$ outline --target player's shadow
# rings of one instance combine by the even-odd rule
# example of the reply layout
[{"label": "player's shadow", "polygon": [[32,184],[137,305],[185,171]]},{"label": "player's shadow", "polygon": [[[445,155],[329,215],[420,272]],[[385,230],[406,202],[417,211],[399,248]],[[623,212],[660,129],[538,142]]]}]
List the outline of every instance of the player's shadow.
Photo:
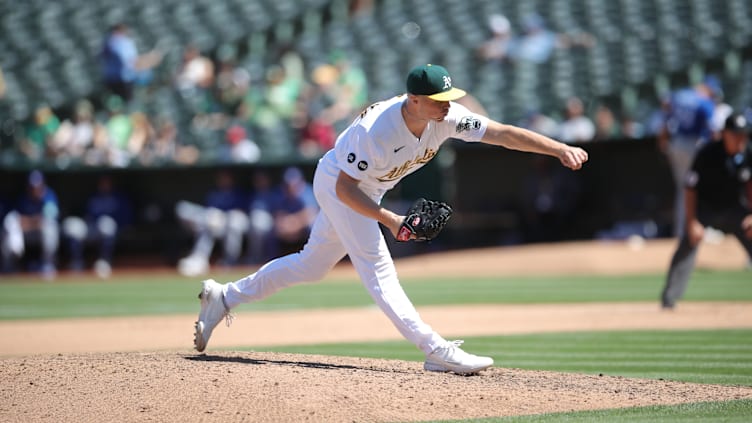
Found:
[{"label": "player's shadow", "polygon": [[376,372],[395,373],[411,373],[411,372],[392,369],[386,369],[371,367],[361,367],[357,366],[305,361],[278,360],[260,359],[256,359],[245,357],[229,357],[214,355],[201,354],[197,355],[188,355],[184,356],[185,359],[193,361],[216,362],[236,363],[254,365],[272,365],[321,369],[328,370],[360,370]]}]

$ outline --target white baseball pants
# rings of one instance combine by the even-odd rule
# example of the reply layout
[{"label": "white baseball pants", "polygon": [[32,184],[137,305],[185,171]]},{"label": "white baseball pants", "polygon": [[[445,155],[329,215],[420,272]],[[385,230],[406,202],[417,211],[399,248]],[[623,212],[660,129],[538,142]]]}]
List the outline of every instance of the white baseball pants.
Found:
[{"label": "white baseball pants", "polygon": [[378,223],[354,211],[339,200],[335,192],[336,175],[319,165],[314,178],[314,191],[321,209],[315,221],[308,241],[301,251],[269,261],[255,273],[224,286],[226,306],[232,308],[242,303],[260,300],[285,287],[302,283],[319,281],[347,254],[350,258],[362,282],[376,303],[403,336],[427,354],[447,342],[422,320],[400,285],[394,264]]}]

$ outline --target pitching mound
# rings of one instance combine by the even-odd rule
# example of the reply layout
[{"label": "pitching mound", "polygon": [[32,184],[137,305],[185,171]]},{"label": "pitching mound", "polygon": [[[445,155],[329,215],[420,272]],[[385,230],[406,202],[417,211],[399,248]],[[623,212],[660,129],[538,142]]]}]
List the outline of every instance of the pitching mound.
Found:
[{"label": "pitching mound", "polygon": [[437,420],[534,414],[550,412],[752,398],[752,388],[709,385],[603,376],[493,368],[474,376],[461,376],[422,371],[422,363],[358,358],[250,352],[230,352],[213,355],[196,355],[186,352],[122,353],[37,356],[0,360],[0,373],[3,377],[0,413],[3,421],[68,422],[93,421],[280,421],[371,422]]}]

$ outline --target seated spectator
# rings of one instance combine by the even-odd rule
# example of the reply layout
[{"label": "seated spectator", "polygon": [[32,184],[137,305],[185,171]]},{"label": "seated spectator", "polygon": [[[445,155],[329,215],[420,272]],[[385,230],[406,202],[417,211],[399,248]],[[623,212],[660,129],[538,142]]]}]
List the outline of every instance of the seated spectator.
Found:
[{"label": "seated spectator", "polygon": [[234,124],[229,127],[225,134],[225,143],[220,150],[219,162],[224,163],[255,163],[260,159],[261,151],[258,145],[249,137],[246,129],[242,125]]},{"label": "seated spectator", "polygon": [[59,130],[60,123],[59,119],[48,105],[40,105],[34,112],[33,119],[24,129],[24,133],[21,140],[20,150],[27,158],[33,162],[38,162],[46,158],[55,133]]},{"label": "seated spectator", "polygon": [[598,141],[605,141],[617,138],[621,135],[621,129],[618,121],[615,116],[613,110],[604,104],[601,104],[597,106],[595,113],[595,139]]},{"label": "seated spectator", "polygon": [[101,278],[106,278],[110,276],[112,269],[112,260],[117,238],[121,230],[132,223],[133,211],[131,201],[125,194],[114,189],[112,180],[110,176],[104,175],[98,179],[96,190],[89,198],[87,202],[84,217],[70,216],[63,220],[63,235],[68,245],[71,257],[71,269],[78,272],[84,268],[84,247],[86,243],[95,244],[98,251],[97,258],[94,264],[94,272]]},{"label": "seated spectator", "polygon": [[88,151],[94,144],[96,138],[106,136],[105,128],[94,119],[94,110],[92,104],[87,100],[80,100],[76,105],[72,119],[65,119],[60,126],[53,138],[53,144],[54,156],[59,160],[73,161],[85,157]]},{"label": "seated spectator", "polygon": [[553,138],[558,137],[559,124],[555,119],[546,115],[542,112],[536,109],[530,109],[519,124],[522,127],[543,135]]},{"label": "seated spectator", "polygon": [[180,141],[177,126],[173,120],[165,116],[161,116],[156,119],[156,125],[154,138],[144,146],[139,155],[139,161],[142,165],[149,166],[158,166],[164,164],[174,163],[183,165],[192,164],[198,161],[200,153],[196,146],[182,144]]},{"label": "seated spectator", "polygon": [[575,34],[557,33],[549,29],[546,25],[543,17],[536,13],[533,13],[526,16],[523,20],[522,25],[525,34],[518,37],[514,37],[508,49],[508,56],[515,61],[525,61],[539,64],[547,62],[556,48],[591,47],[595,44],[595,39],[591,34],[580,32]]},{"label": "seated spectator", "polygon": [[201,53],[197,46],[193,45],[187,45],[184,50],[182,61],[175,77],[175,87],[184,94],[191,94],[200,91],[207,91],[211,89],[214,83],[215,76],[214,67],[212,60]]},{"label": "seated spectator", "polygon": [[559,140],[566,143],[579,143],[592,141],[595,135],[596,131],[595,125],[591,119],[585,115],[584,106],[581,100],[575,96],[566,101],[565,116],[564,120],[559,126]]},{"label": "seated spectator", "polygon": [[251,84],[251,76],[249,72],[241,66],[237,65],[236,51],[231,46],[221,46],[217,54],[219,63],[214,85],[214,97],[217,101],[222,113],[231,116],[236,115],[237,110],[242,103],[250,88]]},{"label": "seated spectator", "polygon": [[25,194],[21,196],[16,205],[3,219],[4,237],[0,245],[0,249],[2,253],[4,269],[8,271],[13,271],[18,261],[23,258],[28,244],[38,244],[41,248],[41,259],[38,263],[33,261],[29,267],[35,271],[40,271],[45,279],[53,279],[56,274],[55,262],[59,244],[59,231],[58,218],[59,212],[57,196],[53,190],[47,186],[43,174],[35,169],[28,177],[28,186]]},{"label": "seated spectator", "polygon": [[247,198],[235,185],[234,177],[228,170],[222,170],[217,173],[215,183],[216,187],[207,194],[203,205],[187,201],[179,201],[176,206],[176,214],[180,221],[194,233],[195,242],[190,254],[178,262],[178,271],[185,276],[196,276],[204,274],[209,270],[211,254],[214,248],[215,240],[221,239],[223,243],[223,264],[230,266],[236,264],[241,253],[243,237],[248,228],[247,203]]},{"label": "seated spectator", "polygon": [[274,220],[275,233],[284,253],[300,249],[308,236],[314,220],[318,212],[318,207],[311,184],[305,180],[300,169],[296,167],[290,167],[285,170],[279,195],[274,203],[272,212]]},{"label": "seated spectator", "polygon": [[511,34],[511,25],[508,19],[503,14],[493,14],[488,17],[488,25],[491,31],[492,36],[481,44],[478,50],[478,56],[487,61],[501,62],[507,59],[508,50],[512,39]]},{"label": "seated spectator", "polygon": [[107,135],[106,158],[106,164],[121,167],[127,165],[129,160],[128,144],[134,130],[134,124],[125,110],[125,106],[122,99],[117,96],[111,96],[106,103],[109,115],[104,124]]}]

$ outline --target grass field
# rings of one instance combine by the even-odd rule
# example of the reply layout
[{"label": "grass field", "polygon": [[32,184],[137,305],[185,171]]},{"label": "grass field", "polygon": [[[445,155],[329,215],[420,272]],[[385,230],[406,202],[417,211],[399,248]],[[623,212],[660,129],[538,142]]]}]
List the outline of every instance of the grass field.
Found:
[{"label": "grass field", "polygon": [[[495,336],[466,339],[473,347],[473,352],[493,356],[500,367],[612,375],[706,383],[752,386],[752,330],[640,331]],[[178,277],[158,276],[154,277],[117,277],[104,282],[93,279],[52,283],[6,278],[0,284],[0,320],[196,313],[197,282]],[[662,275],[642,275],[614,277],[478,278],[458,281],[447,279],[402,281],[405,289],[416,305],[503,303],[554,303],[656,301],[662,285]],[[673,422],[749,421],[752,412],[752,401],[736,401],[556,414],[475,421],[524,422],[666,421]],[[357,281],[337,281],[297,287],[285,290],[258,304],[240,306],[243,311],[314,308],[372,306],[371,300]],[[693,276],[685,301],[752,301],[752,284],[749,272],[699,271]],[[281,347],[270,347],[265,350],[292,352],[402,359],[418,361],[423,357],[413,346],[403,342],[374,343]]]},{"label": "grass field", "polygon": [[[0,285],[0,320],[50,318],[114,316],[157,314],[192,313],[196,312],[196,295],[200,286],[197,281],[174,276],[114,277],[104,282],[94,278],[56,283],[35,282],[28,279],[5,278]],[[504,303],[512,304],[543,303],[657,301],[663,284],[663,275],[638,275],[634,276],[490,278],[403,280],[405,290],[416,305]],[[372,301],[358,281],[325,282],[286,289],[259,303],[239,306],[239,311],[370,306]],[[699,271],[694,274],[685,297],[685,301],[752,301],[752,274],[747,271]],[[243,275],[229,275],[227,281]]]}]

